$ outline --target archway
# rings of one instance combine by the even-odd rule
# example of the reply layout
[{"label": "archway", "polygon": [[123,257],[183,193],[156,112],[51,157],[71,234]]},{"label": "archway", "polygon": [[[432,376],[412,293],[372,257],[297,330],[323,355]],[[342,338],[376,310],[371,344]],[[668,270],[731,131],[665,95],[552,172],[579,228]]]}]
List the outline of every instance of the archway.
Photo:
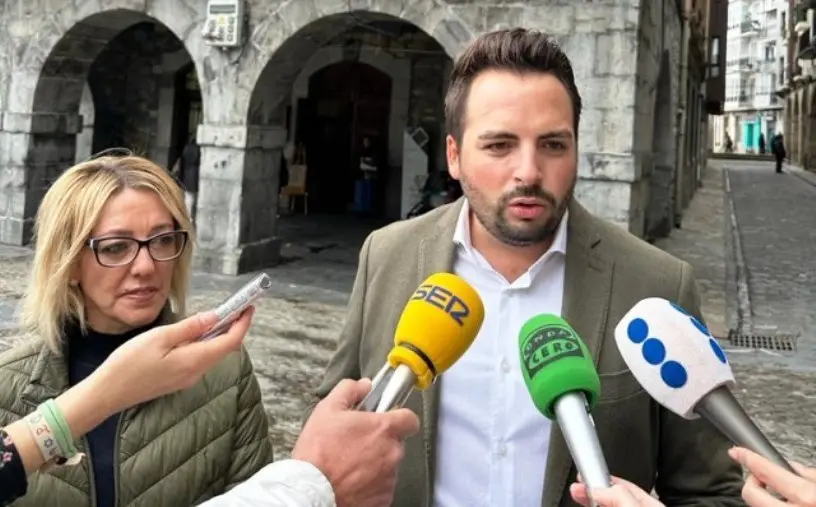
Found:
[{"label": "archway", "polygon": [[363,154],[363,139],[369,140],[378,169],[376,177],[370,181],[374,186],[370,214],[380,217],[383,213],[385,182],[389,180],[388,147],[392,80],[388,75],[365,63],[346,61],[328,65],[312,75],[309,80],[308,95],[299,100],[295,143],[303,146],[308,156],[306,185],[309,190],[310,207],[317,212],[344,213],[354,208],[360,177],[359,162]]},{"label": "archway", "polygon": [[669,54],[667,50],[662,54],[660,71],[658,76],[654,107],[652,151],[653,155],[653,165],[649,183],[649,196],[646,214],[645,234],[648,239],[669,236],[674,222],[674,213],[676,161],[676,143],[674,133],[674,117],[671,106],[671,71]]},{"label": "archway", "polygon": [[[253,185],[259,201],[250,220],[259,224],[246,229],[274,234],[278,232],[278,214],[283,223],[294,220],[303,221],[300,199],[294,199],[295,209],[290,218],[286,207],[279,207],[278,190],[286,179],[288,163],[283,154],[306,140],[307,127],[316,113],[309,97],[329,91],[316,84],[333,74],[335,87],[350,92],[356,73],[347,71],[353,67],[379,83],[368,92],[376,103],[378,128],[377,143],[382,150],[382,177],[378,182],[381,205],[376,213],[384,220],[366,223],[373,226],[402,218],[420,197],[418,190],[430,172],[445,170],[444,145],[444,92],[451,63],[449,47],[457,49],[471,38],[470,31],[442,11],[431,28],[442,37],[438,40],[428,34],[425,27],[429,19],[409,9],[403,19],[389,12],[394,7],[382,3],[383,12],[357,11],[332,14],[304,23],[302,19],[292,20],[299,28],[274,51],[253,89],[248,108],[247,121],[249,130],[267,132],[265,139],[278,138],[278,146],[270,144],[258,150],[246,150],[244,166],[245,174],[262,174],[268,179]],[[315,223],[322,219],[317,211],[341,213],[354,198],[354,181],[347,179],[333,193],[324,191],[326,168],[312,168],[312,164],[330,165],[329,150],[320,149],[321,142],[312,140],[306,148],[309,221]],[[336,111],[331,114],[340,125],[342,143],[358,135],[351,132],[359,130],[349,122],[338,122],[342,114]],[[355,153],[335,147],[331,151],[339,153],[342,166],[354,165]]]},{"label": "archway", "polygon": [[[2,241],[19,244],[29,243],[31,234],[31,219],[51,181],[85,155],[113,146],[123,146],[163,163],[161,151],[169,149],[172,142],[164,115],[167,104],[161,97],[169,86],[164,74],[168,55],[178,55],[186,66],[193,61],[183,43],[173,30],[148,14],[122,9],[116,9],[81,18],[54,42],[40,67],[29,96],[22,92],[14,115],[17,122],[5,130],[26,139],[26,143],[16,145],[20,152],[13,155],[22,162],[20,167],[25,183],[18,191],[22,194],[23,209],[19,210],[19,228],[11,233],[4,231]],[[85,126],[92,123],[82,117],[82,112],[93,118],[93,130],[81,134]]]}]

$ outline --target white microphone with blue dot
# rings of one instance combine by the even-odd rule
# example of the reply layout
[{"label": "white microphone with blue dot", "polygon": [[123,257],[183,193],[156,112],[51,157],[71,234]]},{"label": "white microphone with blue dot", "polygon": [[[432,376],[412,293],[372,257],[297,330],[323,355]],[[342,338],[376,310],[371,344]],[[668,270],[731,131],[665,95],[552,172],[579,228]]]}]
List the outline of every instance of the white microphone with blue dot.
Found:
[{"label": "white microphone with blue dot", "polygon": [[749,449],[798,475],[745,412],[731,392],[735,381],[725,353],[703,323],[675,304],[661,298],[648,298],[639,302],[621,319],[615,330],[615,338],[620,353],[633,375],[653,399],[672,412],[686,419],[695,419],[701,416],[712,424],[734,444]]}]

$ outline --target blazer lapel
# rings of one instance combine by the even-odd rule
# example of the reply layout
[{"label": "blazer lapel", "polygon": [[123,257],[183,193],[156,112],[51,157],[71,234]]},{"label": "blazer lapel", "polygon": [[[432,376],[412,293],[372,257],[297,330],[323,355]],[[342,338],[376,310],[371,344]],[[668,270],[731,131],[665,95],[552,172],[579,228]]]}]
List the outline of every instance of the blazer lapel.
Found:
[{"label": "blazer lapel", "polygon": [[[457,222],[465,198],[460,198],[448,208],[438,221],[436,227],[426,236],[419,241],[417,285],[434,273],[443,272],[453,272],[453,268],[455,248],[453,237]],[[427,390],[422,393],[422,406],[423,410],[422,424],[425,449],[426,468],[428,481],[426,489],[427,495],[425,506],[433,506],[435,467],[435,448],[437,432],[437,418],[439,399],[439,386],[442,381],[443,374]]]},{"label": "blazer lapel", "polygon": [[[565,277],[563,318],[573,327],[592,353],[594,361],[597,367],[605,330],[612,284],[613,262],[608,256],[604,256],[598,247],[602,240],[594,228],[594,218],[574,200],[569,209],[569,217]],[[572,468],[573,462],[565,441],[557,424],[553,424],[550,439],[550,444],[546,468],[542,507],[553,507],[559,504]]]}]

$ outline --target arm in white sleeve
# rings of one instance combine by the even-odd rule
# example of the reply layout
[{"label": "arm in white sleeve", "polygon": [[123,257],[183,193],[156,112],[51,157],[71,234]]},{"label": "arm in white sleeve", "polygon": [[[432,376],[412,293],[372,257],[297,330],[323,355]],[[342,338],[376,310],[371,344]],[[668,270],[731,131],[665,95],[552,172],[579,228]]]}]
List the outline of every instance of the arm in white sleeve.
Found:
[{"label": "arm in white sleeve", "polygon": [[318,469],[308,462],[290,459],[269,464],[247,480],[231,490],[200,505],[200,507],[336,507],[335,496],[330,482]]}]

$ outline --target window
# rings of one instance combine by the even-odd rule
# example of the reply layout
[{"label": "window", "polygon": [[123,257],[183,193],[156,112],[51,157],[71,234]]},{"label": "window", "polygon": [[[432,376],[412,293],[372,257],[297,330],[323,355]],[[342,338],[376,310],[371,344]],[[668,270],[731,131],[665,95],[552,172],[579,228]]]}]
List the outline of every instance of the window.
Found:
[{"label": "window", "polygon": [[712,65],[716,65],[719,64],[719,43],[720,41],[719,36],[715,36],[711,38],[710,57],[709,63]]},{"label": "window", "polygon": [[775,59],[775,42],[771,42],[765,46],[765,61],[774,61]]},{"label": "window", "polygon": [[784,57],[780,57],[778,60],[778,82],[780,85],[784,85],[785,73]]},{"label": "window", "polygon": [[785,11],[781,12],[780,23],[780,30],[783,37],[786,35],[787,28],[786,13]]}]

